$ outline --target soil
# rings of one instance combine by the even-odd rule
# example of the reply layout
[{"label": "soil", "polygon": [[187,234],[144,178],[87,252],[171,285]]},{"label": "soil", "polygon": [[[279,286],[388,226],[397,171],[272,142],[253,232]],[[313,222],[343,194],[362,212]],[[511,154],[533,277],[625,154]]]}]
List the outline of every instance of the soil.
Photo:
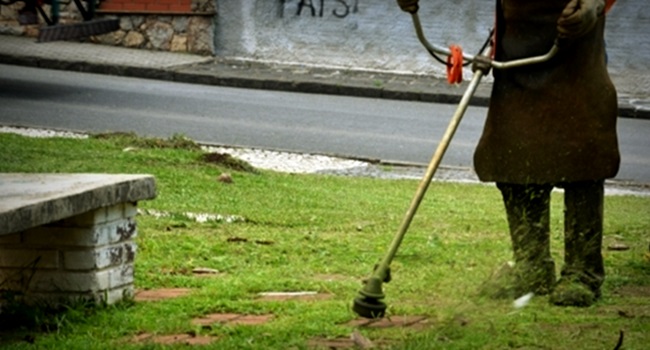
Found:
[{"label": "soil", "polygon": [[207,345],[218,339],[217,337],[205,336],[197,335],[193,333],[185,333],[165,335],[157,335],[149,333],[141,333],[131,339],[131,343],[153,343],[165,345],[173,344],[192,345]]},{"label": "soil", "polygon": [[161,289],[145,290],[140,290],[135,292],[134,301],[138,302],[147,301],[156,301],[185,296],[191,292],[191,289],[187,288],[165,288]]},{"label": "soil", "polygon": [[377,329],[399,327],[418,328],[425,328],[428,324],[428,320],[423,316],[410,316],[395,316],[378,319],[371,319],[359,318],[346,323],[345,325],[353,327],[364,328],[373,328]]},{"label": "soil", "polygon": [[268,295],[262,295],[256,300],[261,301],[287,301],[291,300],[300,301],[309,301],[326,300],[332,297],[330,294],[321,293],[311,294],[302,294],[298,295],[290,293],[283,294],[279,292],[278,294]]},{"label": "soil", "polygon": [[262,315],[249,315],[229,313],[217,313],[213,314],[209,314],[192,320],[192,324],[207,327],[209,327],[213,324],[217,323],[235,325],[260,325],[269,322],[274,316],[270,314]]},{"label": "soil", "polygon": [[339,274],[318,274],[313,276],[314,279],[328,282],[339,281],[340,281],[361,280],[355,277]]},{"label": "soil", "polygon": [[641,297],[650,298],[650,286],[628,285],[616,289],[613,293],[622,297]]}]

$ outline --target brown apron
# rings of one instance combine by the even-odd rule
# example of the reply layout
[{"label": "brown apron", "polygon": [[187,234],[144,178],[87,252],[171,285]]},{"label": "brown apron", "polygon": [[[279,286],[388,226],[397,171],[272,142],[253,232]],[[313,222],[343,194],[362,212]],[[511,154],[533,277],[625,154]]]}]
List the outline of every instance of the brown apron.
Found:
[{"label": "brown apron", "polygon": [[[616,176],[620,161],[616,131],[617,107],[616,91],[607,73],[604,48],[605,15],[601,15],[595,28],[584,36],[573,40],[563,40],[559,53],[550,62],[507,70],[494,70],[494,82],[488,114],[482,135],[474,155],[475,170],[481,180],[521,184],[570,182],[610,178]],[[496,60],[504,61],[544,54],[550,49],[557,34],[555,24],[568,0],[502,0],[502,11],[497,17],[497,35]]]}]

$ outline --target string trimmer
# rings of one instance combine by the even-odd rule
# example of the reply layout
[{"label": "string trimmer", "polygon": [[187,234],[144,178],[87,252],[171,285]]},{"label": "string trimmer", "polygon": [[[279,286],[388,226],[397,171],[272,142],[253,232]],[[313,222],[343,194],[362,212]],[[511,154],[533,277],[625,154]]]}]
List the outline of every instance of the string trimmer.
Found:
[{"label": "string trimmer", "polygon": [[412,9],[407,10],[411,15],[418,39],[431,55],[439,60],[438,55],[448,56],[447,63],[449,76],[448,80],[453,83],[459,82],[463,64],[472,64],[473,76],[466,89],[440,143],[437,148],[431,160],[394,238],[381,262],[376,265],[371,276],[364,281],[364,285],[353,302],[353,309],[359,316],[367,318],[382,318],[388,306],[382,301],[385,297],[382,288],[384,282],[388,283],[391,279],[389,267],[423,198],[469,104],[471,98],[474,94],[482,77],[490,72],[490,68],[505,69],[544,62],[553,57],[558,50],[557,40],[549,52],[544,55],[504,62],[496,62],[486,55],[486,44],[479,55],[473,56],[465,54],[455,46],[449,49],[431,44],[425,38],[417,11],[419,6],[415,5]]}]

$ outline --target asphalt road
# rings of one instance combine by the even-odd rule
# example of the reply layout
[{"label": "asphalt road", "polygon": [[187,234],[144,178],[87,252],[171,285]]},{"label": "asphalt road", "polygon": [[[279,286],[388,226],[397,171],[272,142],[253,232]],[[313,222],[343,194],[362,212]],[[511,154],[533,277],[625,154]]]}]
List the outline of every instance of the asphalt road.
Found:
[{"label": "asphalt road", "polygon": [[[0,65],[0,124],[18,126],[41,127],[92,132],[133,131],[141,135],[167,137],[176,133],[185,135],[197,141],[222,145],[249,147],[416,163],[427,163],[444,132],[456,106],[427,103],[229,88],[59,71],[4,65]],[[650,184],[650,121],[627,119],[620,119],[619,128],[621,150],[623,162],[617,179]],[[486,112],[485,108],[470,107],[442,163],[448,166],[471,167],[471,157],[480,133]]]}]

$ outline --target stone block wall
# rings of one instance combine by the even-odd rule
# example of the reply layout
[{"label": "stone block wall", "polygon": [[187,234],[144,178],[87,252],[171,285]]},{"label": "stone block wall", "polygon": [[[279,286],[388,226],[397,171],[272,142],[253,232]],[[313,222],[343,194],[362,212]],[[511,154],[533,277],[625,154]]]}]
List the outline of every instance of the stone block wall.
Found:
[{"label": "stone block wall", "polygon": [[[111,33],[86,39],[92,42],[109,45],[153,50],[183,52],[204,55],[214,55],[214,26],[216,11],[216,0],[101,0],[98,4],[96,18],[118,18],[120,22],[120,30]],[[39,15],[39,25],[18,25],[18,10],[22,8],[23,2],[7,5],[0,6],[0,34],[23,35],[33,37],[38,36],[39,28],[47,24]],[[61,4],[60,19],[61,24],[80,22],[82,18],[73,1],[67,4]],[[43,5],[44,10],[49,14],[49,5]]]},{"label": "stone block wall", "polygon": [[98,14],[103,16],[116,17],[120,18],[120,30],[104,35],[92,38],[96,42],[109,45],[165,51],[184,52],[206,55],[214,54],[214,18],[216,11],[216,5],[214,0],[104,0],[99,5]]},{"label": "stone block wall", "polygon": [[134,263],[137,248],[134,240],[137,235],[135,217],[137,213],[136,204],[124,203],[95,210],[50,224],[12,234],[0,236],[0,291],[10,291],[24,298],[25,302],[45,302],[57,304],[79,299],[86,299],[111,304],[133,295]]},{"label": "stone block wall", "polygon": [[93,42],[109,45],[163,51],[186,52],[203,55],[212,55],[214,50],[212,23],[212,18],[206,16],[168,15],[132,15],[122,14],[118,16],[120,20],[120,29],[114,32],[91,38]]}]

